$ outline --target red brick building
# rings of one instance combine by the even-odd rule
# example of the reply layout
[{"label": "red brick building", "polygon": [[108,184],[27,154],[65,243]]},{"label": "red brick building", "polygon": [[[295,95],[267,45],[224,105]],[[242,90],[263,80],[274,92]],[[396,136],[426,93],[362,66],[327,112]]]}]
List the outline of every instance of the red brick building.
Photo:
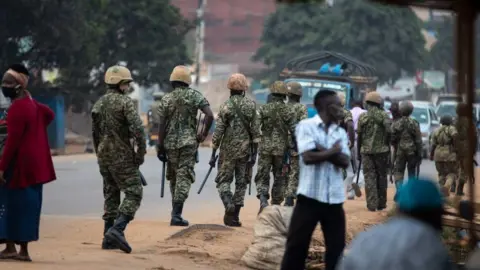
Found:
[{"label": "red brick building", "polygon": [[[205,55],[211,62],[220,63],[236,63],[240,65],[240,71],[248,73],[262,67],[262,65],[251,63],[250,58],[260,46],[260,40],[263,30],[264,21],[268,16],[275,11],[275,0],[207,0],[207,4],[205,12]],[[195,19],[198,5],[198,0],[171,0],[172,4],[180,8],[184,16],[190,19]]]}]

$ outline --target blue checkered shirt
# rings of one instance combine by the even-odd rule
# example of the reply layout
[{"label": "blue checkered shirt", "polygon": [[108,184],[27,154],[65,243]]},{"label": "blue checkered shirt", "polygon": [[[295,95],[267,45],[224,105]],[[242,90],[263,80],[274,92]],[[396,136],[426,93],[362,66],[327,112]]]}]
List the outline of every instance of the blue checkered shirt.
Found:
[{"label": "blue checkered shirt", "polygon": [[303,120],[296,126],[296,135],[298,151],[300,155],[300,166],[299,185],[297,191],[298,194],[317,200],[323,203],[334,204],[339,204],[345,202],[345,190],[343,180],[343,176],[341,168],[337,167],[331,163],[327,162],[315,165],[306,165],[303,160],[300,154],[316,149],[316,144],[329,149],[340,139],[342,152],[350,157],[351,154],[348,145],[348,138],[345,130],[336,124],[331,124],[326,132],[325,125],[318,114],[312,118]]}]

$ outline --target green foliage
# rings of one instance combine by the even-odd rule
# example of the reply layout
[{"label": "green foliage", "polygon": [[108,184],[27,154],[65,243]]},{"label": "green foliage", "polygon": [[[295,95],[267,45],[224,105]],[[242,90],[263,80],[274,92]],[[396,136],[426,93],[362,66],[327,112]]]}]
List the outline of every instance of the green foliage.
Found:
[{"label": "green foliage", "polygon": [[123,63],[132,70],[136,82],[142,86],[147,87],[157,83],[161,85],[167,81],[170,72],[175,65],[191,63],[184,41],[185,34],[193,27],[192,23],[185,20],[177,8],[171,5],[169,0],[98,0],[80,1],[68,0],[64,1],[52,0],[31,1],[27,0],[0,1],[0,22],[4,27],[0,28],[0,67],[3,71],[8,64],[19,62],[26,62],[37,78],[32,80],[31,88],[34,92],[46,88],[39,79],[42,70],[56,68],[60,69],[60,79],[54,84],[72,99],[83,101],[95,98],[104,91],[103,74],[108,66]]},{"label": "green foliage", "polygon": [[422,23],[410,9],[387,6],[375,4],[362,0],[336,1],[333,7],[317,4],[296,4],[282,5],[266,20],[264,32],[262,36],[262,46],[254,56],[254,60],[262,61],[271,68],[271,77],[275,78],[288,60],[303,55],[324,50],[331,50],[349,55],[376,67],[380,81],[394,80],[400,77],[402,69],[412,74],[417,70],[427,64],[428,59],[425,47],[425,39],[421,33]]}]

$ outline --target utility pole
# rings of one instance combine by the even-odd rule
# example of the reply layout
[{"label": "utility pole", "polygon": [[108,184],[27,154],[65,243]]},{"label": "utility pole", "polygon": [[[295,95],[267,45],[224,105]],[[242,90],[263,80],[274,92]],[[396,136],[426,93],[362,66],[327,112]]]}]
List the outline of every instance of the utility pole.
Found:
[{"label": "utility pole", "polygon": [[201,63],[203,63],[204,59],[204,45],[205,29],[205,25],[204,14],[207,0],[198,0],[197,18],[196,37],[196,68],[195,72],[196,76],[195,81],[195,86],[197,87],[199,86],[200,78]]}]

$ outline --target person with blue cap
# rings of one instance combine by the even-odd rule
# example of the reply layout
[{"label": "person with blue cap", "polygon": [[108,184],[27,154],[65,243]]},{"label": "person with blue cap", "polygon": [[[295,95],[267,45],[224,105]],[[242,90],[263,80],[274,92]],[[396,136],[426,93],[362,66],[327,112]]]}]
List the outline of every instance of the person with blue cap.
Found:
[{"label": "person with blue cap", "polygon": [[456,269],[450,258],[448,252],[441,239],[442,225],[442,216],[444,212],[444,202],[442,194],[434,181],[429,179],[416,179],[412,178],[400,187],[394,199],[397,205],[397,214],[385,223],[374,227],[358,235],[351,244],[345,257],[339,264],[338,270],[418,270],[437,270]]}]

